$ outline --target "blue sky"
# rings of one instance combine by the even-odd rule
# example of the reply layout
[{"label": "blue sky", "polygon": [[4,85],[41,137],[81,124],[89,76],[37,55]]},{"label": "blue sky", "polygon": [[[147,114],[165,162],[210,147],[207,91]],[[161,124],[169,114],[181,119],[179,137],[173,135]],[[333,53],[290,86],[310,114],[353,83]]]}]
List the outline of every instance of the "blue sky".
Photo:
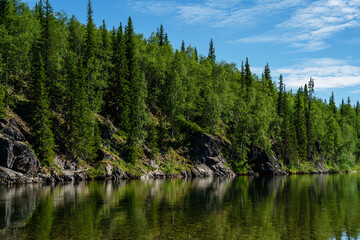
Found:
[{"label": "blue sky", "polygon": [[[110,30],[114,24],[116,28],[120,22],[126,23],[128,16],[132,16],[136,32],[143,33],[146,38],[162,23],[174,48],[179,48],[183,39],[185,43],[197,47],[200,54],[207,55],[209,41],[213,37],[217,59],[235,63],[240,66],[242,60],[248,57],[253,72],[260,74],[268,61],[274,81],[278,79],[279,75],[283,74],[287,88],[296,88],[308,82],[311,76],[315,79],[315,88],[317,97],[326,98],[334,91],[336,100],[339,104],[341,99],[350,96],[353,104],[360,98],[360,0],[202,0],[196,1],[188,0],[93,0],[94,18],[98,27],[104,18]],[[56,11],[64,10],[69,16],[75,14],[81,22],[85,23],[87,0],[52,0],[51,4]],[[33,7],[35,0],[28,0],[29,4]]]}]

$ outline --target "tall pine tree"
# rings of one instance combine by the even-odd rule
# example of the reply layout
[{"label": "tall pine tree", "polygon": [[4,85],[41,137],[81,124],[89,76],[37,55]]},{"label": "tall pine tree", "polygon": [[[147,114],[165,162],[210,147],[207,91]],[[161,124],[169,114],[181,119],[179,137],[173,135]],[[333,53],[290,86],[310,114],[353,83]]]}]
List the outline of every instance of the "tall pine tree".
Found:
[{"label": "tall pine tree", "polygon": [[135,151],[136,146],[138,142],[144,138],[144,129],[147,118],[146,105],[145,106],[146,92],[146,85],[145,80],[140,71],[136,49],[136,42],[134,30],[131,18],[129,16],[128,23],[125,30],[125,48],[127,63],[127,69],[128,71],[126,77],[127,81],[129,84],[130,101],[129,108],[129,125],[130,125],[127,144],[128,144],[129,155],[128,158],[129,161],[135,161],[137,157]]},{"label": "tall pine tree", "polygon": [[48,166],[52,165],[54,156],[55,155],[54,150],[55,146],[54,141],[54,137],[51,128],[52,123],[51,118],[52,115],[50,109],[49,110],[50,102],[48,96],[48,92],[46,86],[45,72],[44,67],[44,63],[40,51],[38,51],[35,56],[33,60],[32,93],[31,91],[30,100],[32,111],[32,117],[33,115],[32,123],[34,134],[34,145],[36,153],[43,165],[47,165]]},{"label": "tall pine tree", "polygon": [[306,121],[305,111],[304,100],[304,91],[300,87],[297,92],[295,102],[294,119],[294,123],[297,141],[298,151],[300,159],[303,160],[306,158],[307,154],[307,142]]},{"label": "tall pine tree", "polygon": [[209,44],[209,48],[208,59],[210,59],[214,64],[216,59],[216,58],[214,45],[213,40],[214,39],[211,39]]}]

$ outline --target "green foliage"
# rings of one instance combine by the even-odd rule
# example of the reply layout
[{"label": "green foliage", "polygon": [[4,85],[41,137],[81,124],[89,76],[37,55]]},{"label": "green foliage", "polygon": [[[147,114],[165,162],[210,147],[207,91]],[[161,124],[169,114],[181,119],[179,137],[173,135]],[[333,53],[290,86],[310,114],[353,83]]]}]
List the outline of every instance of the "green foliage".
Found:
[{"label": "green foliage", "polygon": [[52,165],[54,156],[55,155],[54,150],[55,145],[54,142],[54,137],[51,128],[51,119],[52,115],[49,107],[50,103],[48,97],[48,93],[45,84],[45,78],[44,65],[41,54],[39,51],[34,60],[32,92],[30,96],[31,109],[32,117],[32,125],[34,133],[34,141],[35,151],[41,161],[43,165]]},{"label": "green foliage", "polygon": [[69,72],[67,105],[68,109],[66,117],[67,126],[67,139],[68,145],[67,147],[72,153],[76,159],[81,159],[91,161],[95,158],[95,154],[97,150],[97,123],[94,115],[91,111],[87,102],[86,87],[84,72],[81,61],[76,62],[76,59],[70,57],[68,60],[69,67],[68,68]]},{"label": "green foliage", "polygon": [[129,84],[129,93],[128,91],[130,101],[129,106],[129,127],[127,149],[128,153],[128,161],[134,162],[137,158],[135,152],[134,154],[134,149],[139,141],[143,139],[146,135],[144,130],[145,124],[147,120],[147,114],[145,102],[147,92],[145,79],[141,73],[138,63],[138,56],[136,50],[136,46],[135,35],[133,27],[131,18],[129,16],[128,24],[125,30],[125,50],[127,62],[127,71],[126,79]]},{"label": "green foliage", "polygon": [[6,116],[5,105],[5,101],[4,103],[5,97],[5,91],[4,87],[0,82],[0,119],[5,117]]},{"label": "green foliage", "polygon": [[157,157],[159,153],[158,144],[158,139],[159,141],[158,134],[156,127],[156,120],[155,118],[151,118],[150,122],[148,126],[148,131],[147,144],[150,148],[152,152],[152,156],[155,157]]},{"label": "green foliage", "polygon": [[186,160],[173,150],[171,149],[165,154],[165,158],[163,162],[161,162],[161,164],[160,169],[169,175],[174,174],[180,174],[181,172],[182,171],[187,170],[186,167]]},{"label": "green foliage", "polygon": [[87,177],[88,175],[91,179],[95,179],[103,176],[106,175],[106,171],[105,171],[103,166],[100,164],[97,165],[99,166],[91,168],[87,170]]},{"label": "green foliage", "polygon": [[[246,171],[248,159],[255,158],[262,152],[277,154],[290,169],[307,171],[319,161],[335,169],[352,169],[360,163],[360,104],[352,105],[350,99],[337,107],[333,93],[328,104],[314,96],[314,79],[295,93],[287,90],[282,75],[277,90],[272,79],[270,65],[266,64],[263,75],[259,77],[252,73],[248,57],[239,68],[234,64],[216,60],[214,44],[212,38],[209,44],[209,51],[206,56],[199,54],[196,47],[182,43],[179,50],[174,49],[162,24],[148,39],[135,32],[130,17],[124,31],[121,23],[118,29],[107,30],[105,20],[99,29],[94,25],[92,3],[88,0],[86,25],[82,24],[73,15],[69,20],[65,14],[54,12],[48,0],[39,2],[32,12],[26,4],[19,1],[0,0],[0,117],[4,116],[5,108],[15,109],[29,98],[31,107],[28,116],[20,116],[31,121],[35,135],[31,142],[44,164],[50,165],[54,155],[64,155],[93,163],[100,148],[115,152],[126,161],[126,166],[135,166],[144,155],[143,150],[144,143],[153,151],[153,157],[161,158],[172,149],[177,154],[180,147],[189,144],[191,138],[201,133],[216,134],[229,141],[230,150],[227,155],[233,167],[240,172]],[[113,126],[110,140],[98,125],[98,119],[111,119]],[[173,172],[178,156],[164,165],[167,172]]]},{"label": "green foliage", "polygon": [[299,157],[304,161],[307,153],[307,133],[305,111],[303,92],[301,88],[297,91],[295,103],[294,118],[294,123],[296,135],[298,149]]},{"label": "green foliage", "polygon": [[210,60],[211,61],[214,63],[215,63],[216,58],[214,45],[213,43],[213,39],[211,39],[209,45],[209,50],[208,57]]}]

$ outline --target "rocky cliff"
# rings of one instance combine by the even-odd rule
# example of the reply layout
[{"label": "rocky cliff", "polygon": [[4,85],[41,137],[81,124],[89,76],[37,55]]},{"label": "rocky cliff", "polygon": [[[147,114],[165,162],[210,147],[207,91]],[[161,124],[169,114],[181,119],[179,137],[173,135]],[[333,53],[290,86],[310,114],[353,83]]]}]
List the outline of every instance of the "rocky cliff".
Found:
[{"label": "rocky cliff", "polygon": [[[34,153],[25,136],[32,136],[25,123],[15,114],[8,118],[0,120],[0,182],[5,183],[26,183],[49,182],[76,181],[90,180],[89,171],[89,167],[81,167],[74,161],[64,161],[57,157],[54,160],[55,166],[49,169],[42,168],[40,162]],[[153,164],[152,170],[143,174],[140,178],[148,178],[197,177],[214,177],[235,176],[235,173],[226,165],[226,161],[221,152],[224,143],[221,138],[212,136],[205,134],[197,134],[192,140],[190,151],[190,168],[178,174],[168,174],[161,170],[157,164]],[[124,171],[111,162],[110,158],[104,154],[105,158],[110,159],[107,163],[100,166],[100,170],[101,174],[97,177],[101,179],[125,179],[137,177]]]}]

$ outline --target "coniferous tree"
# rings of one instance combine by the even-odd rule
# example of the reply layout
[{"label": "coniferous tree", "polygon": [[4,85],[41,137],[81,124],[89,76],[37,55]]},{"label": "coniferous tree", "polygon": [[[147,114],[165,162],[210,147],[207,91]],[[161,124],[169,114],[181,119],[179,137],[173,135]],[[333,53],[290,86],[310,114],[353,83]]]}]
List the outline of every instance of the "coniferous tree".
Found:
[{"label": "coniferous tree", "polygon": [[249,62],[247,57],[246,59],[244,73],[244,81],[246,85],[247,88],[250,88],[251,87],[253,83],[252,74],[251,72]]},{"label": "coniferous tree", "polygon": [[284,116],[284,112],[283,108],[284,102],[285,93],[284,88],[283,77],[284,76],[280,75],[279,80],[279,87],[278,98],[277,109],[279,118]]},{"label": "coniferous tree", "polygon": [[337,108],[335,102],[334,92],[333,91],[330,97],[329,104],[330,109],[333,114],[336,114],[337,112]]},{"label": "coniferous tree", "polygon": [[129,80],[127,77],[128,73],[128,68],[126,56],[125,39],[121,22],[118,31],[113,30],[113,35],[112,39],[113,45],[112,68],[112,73],[108,90],[108,95],[107,104],[109,113],[116,124],[126,133],[128,133],[130,129],[130,115],[131,93],[131,88]]},{"label": "coniferous tree", "polygon": [[42,29],[42,52],[44,60],[45,71],[47,83],[46,84],[48,88],[51,93],[50,98],[50,105],[56,110],[57,105],[61,104],[61,100],[63,93],[61,90],[61,84],[60,79],[58,75],[60,63],[60,57],[58,53],[59,49],[59,42],[63,40],[56,35],[56,31],[60,31],[59,29],[55,29],[56,19],[53,13],[53,10],[50,4],[49,0],[46,0],[44,8],[44,18],[39,19],[44,22],[40,22]]},{"label": "coniferous tree", "polygon": [[282,126],[281,130],[282,128],[281,134],[282,132],[282,138],[284,146],[284,151],[283,155],[284,157],[285,163],[289,164],[292,161],[297,158],[297,144],[296,129],[294,124],[292,107],[290,104],[290,100],[292,96],[288,93],[287,93],[284,85],[284,102],[283,106],[284,112]]},{"label": "coniferous tree", "polygon": [[340,106],[340,114],[343,118],[345,115],[345,102],[343,98]]},{"label": "coniferous tree", "polygon": [[275,90],[271,75],[271,71],[268,62],[265,66],[263,76],[264,74],[264,80],[265,88],[270,96],[273,96],[275,92]]},{"label": "coniferous tree", "polygon": [[179,74],[178,68],[182,66],[183,58],[179,51],[176,51],[175,56],[168,73],[167,74],[167,81],[165,85],[165,93],[167,101],[166,100],[164,109],[172,125],[171,134],[171,140],[173,137],[176,130],[177,132],[177,120],[180,119],[183,115],[184,106],[185,102],[185,95],[183,87],[184,87]]},{"label": "coniferous tree", "polygon": [[76,54],[77,57],[80,57],[82,54],[83,50],[82,37],[82,33],[81,24],[75,16],[72,16],[69,22],[69,38],[68,36],[69,49]]},{"label": "coniferous tree", "polygon": [[54,142],[54,137],[51,128],[51,112],[49,108],[50,104],[46,87],[45,73],[43,60],[40,51],[38,51],[34,58],[33,63],[33,77],[32,91],[30,101],[32,108],[32,124],[34,132],[34,143],[35,151],[41,162],[45,165],[52,165],[54,156],[55,155],[54,150],[55,145]]},{"label": "coniferous tree", "polygon": [[297,93],[296,96],[295,104],[294,119],[294,124],[296,133],[297,143],[299,156],[303,161],[307,155],[307,140],[306,123],[305,110],[303,94],[304,95],[303,89],[299,88]]},{"label": "coniferous tree", "polygon": [[95,25],[93,21],[93,15],[92,4],[91,0],[88,0],[87,13],[87,19],[86,34],[85,53],[85,58],[84,58],[86,66],[87,66],[90,64],[90,60],[94,58],[95,56]]},{"label": "coniferous tree", "polygon": [[165,33],[164,39],[164,43],[167,47],[170,43],[169,42],[168,35],[169,34]]},{"label": "coniferous tree", "polygon": [[137,144],[144,136],[144,127],[147,119],[147,115],[145,102],[146,96],[146,84],[144,78],[141,74],[138,63],[138,58],[136,50],[135,36],[131,18],[129,16],[128,24],[125,30],[125,48],[127,63],[127,69],[128,71],[126,77],[128,83],[130,87],[129,89],[130,97],[129,126],[130,124],[129,131],[128,143],[129,155],[128,160],[132,161],[136,160],[135,148]]},{"label": "coniferous tree", "polygon": [[185,53],[184,52],[186,51],[185,44],[184,40],[182,40],[181,48],[181,52]]},{"label": "coniferous tree", "polygon": [[111,48],[107,30],[105,22],[103,19],[103,23],[100,29],[101,33],[101,44],[99,56],[100,62],[100,80],[104,85],[108,83],[109,81],[111,66]]},{"label": "coniferous tree", "polygon": [[91,111],[94,113],[98,113],[102,105],[103,95],[103,91],[106,83],[103,80],[99,75],[100,65],[99,59],[96,56],[96,32],[95,25],[93,21],[93,13],[91,0],[89,0],[87,10],[87,21],[85,41],[84,62],[84,66],[85,70],[87,87],[86,86],[87,92],[87,97]]},{"label": "coniferous tree", "polygon": [[214,64],[216,59],[214,44],[213,43],[213,39],[211,39],[209,45],[209,50],[208,57]]},{"label": "coniferous tree", "polygon": [[197,63],[199,60],[197,48],[195,46],[194,53],[194,58]]},{"label": "coniferous tree", "polygon": [[67,102],[68,110],[66,116],[68,128],[67,137],[68,146],[67,147],[72,153],[76,159],[82,159],[90,162],[94,159],[98,147],[97,132],[97,126],[94,121],[95,120],[87,102],[86,87],[85,76],[81,59],[77,60],[76,59],[74,54],[67,59],[68,68],[68,98]]},{"label": "coniferous tree", "polygon": [[312,78],[311,77],[308,86],[308,92],[307,96],[308,100],[308,104],[306,118],[307,138],[307,144],[308,142],[307,151],[307,156],[309,160],[313,154],[313,149],[314,139],[313,141],[314,135],[314,128],[313,130],[314,122],[313,104],[314,98],[314,79]]},{"label": "coniferous tree", "polygon": [[162,23],[160,26],[160,29],[158,29],[158,34],[157,32],[158,36],[158,45],[161,46],[165,45],[165,41],[164,37],[165,39],[164,33],[164,29]]},{"label": "coniferous tree", "polygon": [[16,74],[13,74],[16,72],[16,68],[18,57],[14,54],[16,46],[15,45],[15,41],[17,36],[14,36],[15,32],[14,26],[14,22],[16,18],[15,2],[10,0],[1,0],[0,5],[0,53],[2,57],[2,61],[3,67],[3,76],[5,87],[8,87],[9,83],[13,85],[13,79]]}]

